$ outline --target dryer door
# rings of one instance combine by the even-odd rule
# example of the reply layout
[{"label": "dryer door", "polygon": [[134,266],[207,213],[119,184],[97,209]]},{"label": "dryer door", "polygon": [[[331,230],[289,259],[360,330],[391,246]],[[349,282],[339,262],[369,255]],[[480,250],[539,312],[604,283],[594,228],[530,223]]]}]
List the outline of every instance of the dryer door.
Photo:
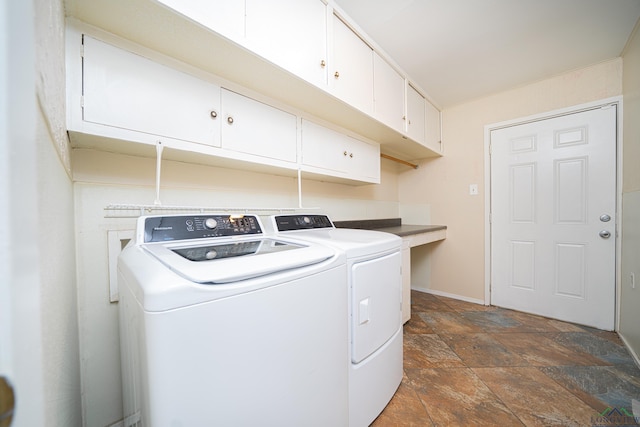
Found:
[{"label": "dryer door", "polygon": [[401,325],[401,257],[400,252],[395,252],[388,255],[353,264],[351,268],[352,316],[351,354],[352,363],[359,363],[373,353],[392,337]]}]

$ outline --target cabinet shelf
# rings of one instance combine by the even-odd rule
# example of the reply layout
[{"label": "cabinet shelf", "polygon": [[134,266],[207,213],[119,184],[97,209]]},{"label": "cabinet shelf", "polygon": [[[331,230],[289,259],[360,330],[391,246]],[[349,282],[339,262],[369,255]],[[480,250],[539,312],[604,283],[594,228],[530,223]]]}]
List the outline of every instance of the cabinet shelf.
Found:
[{"label": "cabinet shelf", "polygon": [[359,134],[381,144],[381,152],[408,161],[437,156],[441,154],[411,139],[403,133],[389,127],[332,95],[327,89],[308,82],[229,39],[202,26],[153,0],[66,0],[65,5],[68,16],[163,54],[208,73],[216,75],[326,121]]}]

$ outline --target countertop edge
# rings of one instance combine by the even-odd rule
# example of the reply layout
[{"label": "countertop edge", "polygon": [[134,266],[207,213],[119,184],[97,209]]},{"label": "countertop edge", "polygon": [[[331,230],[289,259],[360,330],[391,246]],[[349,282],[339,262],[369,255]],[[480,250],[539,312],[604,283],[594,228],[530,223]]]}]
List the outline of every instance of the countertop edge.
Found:
[{"label": "countertop edge", "polygon": [[335,228],[349,228],[373,230],[390,233],[403,237],[425,233],[434,232],[447,229],[447,225],[429,225],[401,224],[401,218],[393,218],[389,219],[363,220],[339,221],[334,221]]}]

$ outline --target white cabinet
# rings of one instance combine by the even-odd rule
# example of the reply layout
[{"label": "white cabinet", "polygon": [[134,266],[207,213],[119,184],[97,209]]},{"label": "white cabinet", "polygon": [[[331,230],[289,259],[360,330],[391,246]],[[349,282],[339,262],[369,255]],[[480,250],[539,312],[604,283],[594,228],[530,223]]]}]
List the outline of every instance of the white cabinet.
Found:
[{"label": "white cabinet", "polygon": [[425,128],[426,114],[425,110],[426,106],[426,99],[415,89],[411,85],[407,85],[407,107],[406,124],[407,128],[406,132],[408,136],[418,143],[425,144]]},{"label": "white cabinet", "polygon": [[403,132],[405,124],[404,100],[405,100],[404,94],[405,80],[401,75],[378,54],[374,51],[374,117],[378,120],[395,130]]},{"label": "white cabinet", "polygon": [[82,71],[82,118],[84,122],[107,126],[105,130],[108,136],[109,129],[122,129],[214,146],[220,146],[220,120],[219,116],[220,94],[220,87],[214,84],[154,62],[141,56],[121,49],[85,35]]},{"label": "white cabinet", "polygon": [[297,119],[295,115],[222,88],[222,148],[252,155],[295,163],[297,159]]},{"label": "white cabinet", "polygon": [[303,170],[314,172],[324,171],[325,174],[367,182],[380,183],[380,155],[379,145],[363,141],[303,119],[302,124],[302,139],[301,146]]},{"label": "white cabinet", "polygon": [[327,83],[327,5],[320,0],[246,0],[246,46],[263,57],[311,83],[317,86],[324,87]]},{"label": "white cabinet", "polygon": [[373,50],[339,18],[333,15],[333,60],[331,64],[331,72],[329,77],[331,90],[334,95],[354,107],[368,114],[373,116]]},{"label": "white cabinet", "polygon": [[436,109],[437,108],[427,101],[426,104],[426,128],[425,145],[429,148],[437,153],[442,154],[441,129],[440,111]]},{"label": "white cabinet", "polygon": [[232,0],[157,0],[162,4],[170,8],[193,21],[222,35],[234,41],[239,42],[244,38],[245,32],[245,2]]}]

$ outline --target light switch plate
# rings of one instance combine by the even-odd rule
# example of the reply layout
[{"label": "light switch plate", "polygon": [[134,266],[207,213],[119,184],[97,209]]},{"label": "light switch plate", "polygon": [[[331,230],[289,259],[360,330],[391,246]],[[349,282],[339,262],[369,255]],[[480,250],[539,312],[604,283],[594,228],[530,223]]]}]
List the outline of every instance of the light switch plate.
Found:
[{"label": "light switch plate", "polygon": [[469,194],[472,195],[478,195],[478,185],[476,184],[470,184],[469,187]]}]

